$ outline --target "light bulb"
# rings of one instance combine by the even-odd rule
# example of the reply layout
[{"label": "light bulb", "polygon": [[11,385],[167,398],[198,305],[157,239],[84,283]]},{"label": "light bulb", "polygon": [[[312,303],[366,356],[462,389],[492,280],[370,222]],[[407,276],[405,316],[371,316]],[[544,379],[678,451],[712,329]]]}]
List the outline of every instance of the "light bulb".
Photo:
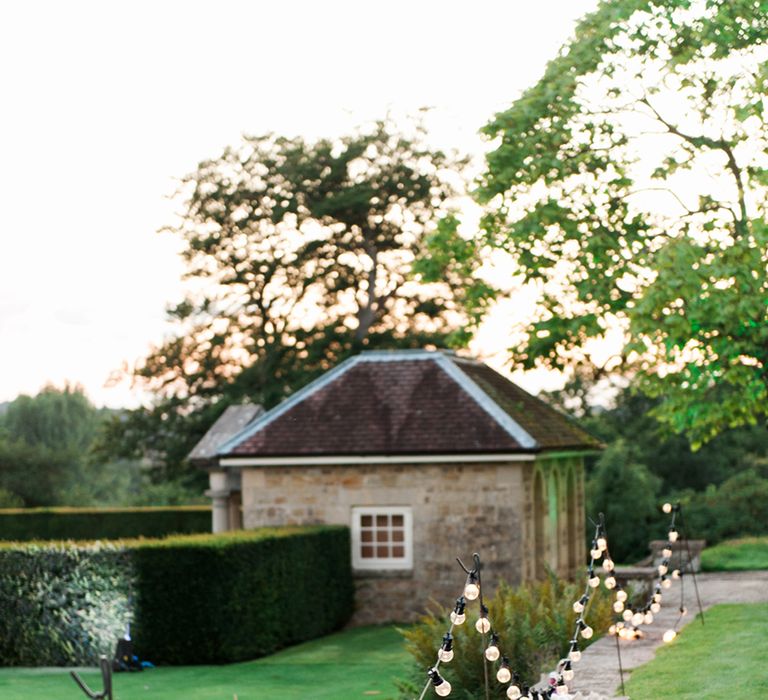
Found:
[{"label": "light bulb", "polygon": [[605,578],[604,583],[606,587],[606,588],[610,590],[615,588],[616,586],[616,581],[615,577],[611,576],[609,576]]},{"label": "light bulb", "polygon": [[464,623],[466,619],[466,615],[463,613],[459,614],[454,611],[452,611],[450,615],[450,620],[452,624],[458,626]]},{"label": "light bulb", "polygon": [[520,697],[521,693],[520,689],[517,685],[513,684],[508,687],[506,693],[507,697],[511,700],[516,700]]},{"label": "light bulb", "polygon": [[661,582],[661,586],[665,589],[669,589],[671,586],[671,579],[667,578],[663,578]]},{"label": "light bulb", "polygon": [[580,614],[584,609],[584,604],[583,604],[580,599],[579,601],[574,602],[572,608],[575,613]]},{"label": "light bulb", "polygon": [[608,632],[610,636],[614,636],[617,632],[617,628],[616,625],[611,625],[608,630]]},{"label": "light bulb", "polygon": [[615,567],[614,563],[610,558],[606,558],[603,562],[602,565],[603,569],[607,572],[608,572],[612,571]]},{"label": "light bulb", "polygon": [[587,625],[582,628],[581,632],[581,636],[586,639],[590,639],[593,635],[593,629],[589,626]]},{"label": "light bulb", "polygon": [[607,548],[607,541],[605,537],[600,537],[596,540],[597,548],[601,551],[605,551]]},{"label": "light bulb", "polygon": [[672,571],[672,578],[676,580],[680,578],[681,574],[679,570],[677,569],[676,569]]},{"label": "light bulb", "polygon": [[650,625],[652,624],[654,620],[653,613],[649,611],[645,613],[643,621],[645,625]]},{"label": "light bulb", "polygon": [[633,611],[628,608],[624,610],[622,614],[622,618],[627,622],[631,620],[633,615]]},{"label": "light bulb", "polygon": [[668,567],[664,564],[660,564],[657,568],[659,576],[661,576],[665,575],[668,571]]},{"label": "light bulb", "polygon": [[485,652],[485,656],[488,661],[496,661],[500,656],[500,651],[498,647],[492,644],[486,648]]},{"label": "light bulb", "polygon": [[486,616],[482,616],[476,621],[475,626],[477,631],[482,634],[487,634],[490,630],[491,626],[490,622]]},{"label": "light bulb", "polygon": [[435,691],[438,696],[445,697],[449,695],[452,689],[451,685],[447,680],[443,680],[441,684],[435,686]]},{"label": "light bulb", "polygon": [[464,592],[464,597],[468,600],[472,601],[478,598],[480,591],[480,589],[476,582],[468,582],[465,587]]},{"label": "light bulb", "polygon": [[588,580],[588,585],[593,588],[595,588],[599,586],[600,581],[599,577],[596,575],[594,576]]},{"label": "light bulb", "polygon": [[653,602],[650,607],[650,611],[654,614],[658,614],[661,608],[660,604],[656,602]]},{"label": "light bulb", "polygon": [[671,503],[668,503],[668,502],[663,504],[662,509],[664,513],[668,514],[672,512],[672,507]]},{"label": "light bulb", "polygon": [[671,548],[667,546],[662,550],[662,554],[663,558],[668,559],[672,558],[672,553],[673,553]]},{"label": "light bulb", "polygon": [[502,665],[498,670],[496,676],[498,682],[503,684],[509,682],[511,679],[511,673],[508,667]]},{"label": "light bulb", "polygon": [[675,530],[670,530],[668,534],[668,538],[671,543],[675,543],[678,539],[678,532]]},{"label": "light bulb", "polygon": [[441,662],[446,663],[450,662],[454,657],[454,651],[451,649],[447,650],[441,649],[438,652],[438,658]]},{"label": "light bulb", "polygon": [[624,602],[627,600],[628,596],[626,592],[622,589],[623,590],[618,590],[616,594],[616,599],[619,601]]},{"label": "light bulb", "polygon": [[574,672],[569,662],[566,662],[564,668],[562,675],[565,681],[569,681],[573,680],[574,676]]},{"label": "light bulb", "polygon": [[665,632],[663,636],[663,640],[665,643],[669,643],[673,641],[677,635],[676,631],[674,629],[670,629]]},{"label": "light bulb", "polygon": [[653,597],[653,601],[659,603],[661,603],[662,599],[662,597],[661,593],[657,591],[657,592],[654,593]]},{"label": "light bulb", "polygon": [[600,550],[600,549],[596,547],[590,550],[591,559],[596,560],[600,558],[602,554],[602,550]]},{"label": "light bulb", "polygon": [[614,612],[619,613],[623,612],[624,608],[624,604],[622,601],[618,600],[614,602],[613,607]]},{"label": "light bulb", "polygon": [[578,649],[572,649],[569,653],[569,657],[570,661],[575,663],[580,661],[581,659],[581,651]]},{"label": "light bulb", "polygon": [[568,693],[568,686],[563,683],[561,683],[556,686],[556,694],[561,696],[569,694]]},{"label": "light bulb", "polygon": [[683,607],[681,608],[680,609],[680,614],[683,616],[687,614],[687,608]]}]

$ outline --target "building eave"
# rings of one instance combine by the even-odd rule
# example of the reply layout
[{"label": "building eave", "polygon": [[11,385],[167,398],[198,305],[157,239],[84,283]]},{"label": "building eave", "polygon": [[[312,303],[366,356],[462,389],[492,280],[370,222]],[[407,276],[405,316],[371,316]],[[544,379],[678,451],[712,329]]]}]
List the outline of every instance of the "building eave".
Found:
[{"label": "building eave", "polygon": [[520,452],[516,453],[476,453],[454,454],[352,455],[312,455],[290,456],[255,456],[221,457],[218,465],[223,468],[269,466],[293,466],[379,464],[436,464],[459,463],[516,462],[529,462],[537,459],[537,453]]}]

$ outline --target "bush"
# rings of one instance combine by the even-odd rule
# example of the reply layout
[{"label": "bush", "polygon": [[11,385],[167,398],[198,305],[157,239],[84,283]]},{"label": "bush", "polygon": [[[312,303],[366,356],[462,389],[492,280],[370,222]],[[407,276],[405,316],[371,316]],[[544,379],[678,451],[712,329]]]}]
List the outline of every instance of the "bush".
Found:
[{"label": "bush", "polygon": [[[605,514],[612,557],[618,562],[634,561],[647,555],[650,540],[661,538],[665,522],[661,519],[657,495],[661,481],[649,471],[647,467],[636,460],[634,451],[620,438],[603,452],[586,484],[587,502],[587,513],[595,517],[601,512]],[[590,524],[587,542],[591,543],[594,529]]]},{"label": "bush", "polygon": [[[509,658],[512,669],[520,675],[523,682],[530,685],[538,682],[541,674],[553,670],[558,660],[567,654],[576,619],[572,604],[584,593],[584,586],[559,580],[552,576],[542,582],[521,585],[515,588],[502,584],[489,604],[489,617],[500,640],[500,650]],[[463,698],[480,700],[485,698],[482,637],[474,628],[476,615],[468,614],[465,624],[454,628],[454,658],[450,663],[440,666],[441,672],[457,691],[456,695]],[[407,642],[406,648],[415,660],[414,677],[399,683],[403,698],[410,700],[426,683],[425,669],[434,665],[441,638],[451,625],[447,618],[450,610],[439,608],[426,616],[415,626],[402,632]],[[596,634],[589,640],[580,639],[580,647],[585,648],[605,633],[613,620],[610,595],[601,587],[594,593],[585,618]],[[504,687],[495,680],[496,664],[490,674],[492,697],[504,697]],[[467,611],[478,609],[470,604]]]},{"label": "bush", "polygon": [[733,476],[718,487],[712,486],[702,493],[687,492],[680,497],[683,507],[684,522],[688,537],[707,540],[709,545],[731,538],[768,534],[768,479],[764,478],[754,469],[750,469]]},{"label": "bush", "polygon": [[26,541],[39,540],[75,540],[116,539],[142,537],[162,537],[173,534],[186,534],[211,532],[211,507],[203,506],[150,507],[134,508],[63,508],[7,509],[0,510],[0,540]]},{"label": "bush", "polygon": [[0,546],[0,663],[4,665],[70,665],[93,664],[101,653],[109,655],[130,622],[137,654],[154,662],[173,664],[222,663],[254,658],[291,644],[323,635],[341,627],[352,615],[353,597],[348,529],[333,527],[268,529],[215,535],[182,536],[161,540],[133,540],[105,543],[13,543]]}]

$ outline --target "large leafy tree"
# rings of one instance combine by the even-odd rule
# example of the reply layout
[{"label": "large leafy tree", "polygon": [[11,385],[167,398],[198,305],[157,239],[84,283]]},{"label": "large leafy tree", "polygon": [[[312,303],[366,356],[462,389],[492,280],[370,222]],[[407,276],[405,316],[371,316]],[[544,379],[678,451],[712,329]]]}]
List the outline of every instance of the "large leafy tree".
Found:
[{"label": "large leafy tree", "polygon": [[[768,404],[768,286],[767,265],[768,131],[765,119],[768,95],[768,4],[765,0],[604,0],[576,29],[575,37],[550,63],[541,79],[484,128],[495,141],[478,193],[490,209],[484,225],[488,241],[511,252],[525,278],[540,290],[540,303],[528,329],[528,341],[514,352],[514,360],[526,368],[540,365],[571,371],[588,365],[600,373],[615,371],[633,375],[644,392],[662,400],[653,411],[661,420],[699,445],[729,426],[751,424],[764,418]],[[596,363],[594,350],[609,337],[616,349],[611,361]]]},{"label": "large leafy tree", "polygon": [[[420,280],[413,268],[428,235],[439,235],[436,223],[461,187],[460,160],[425,145],[423,128],[415,122],[399,130],[387,120],[342,138],[315,141],[271,135],[247,138],[218,157],[201,163],[196,171],[183,180],[179,195],[184,208],[178,225],[168,229],[184,242],[183,255],[193,293],[170,311],[179,331],[140,363],[135,376],[154,396],[153,404],[113,422],[104,444],[108,452],[149,454],[165,467],[164,476],[182,470],[186,453],[227,403],[248,399],[269,407],[347,356],[364,348],[418,347],[443,344],[463,321],[454,294],[464,292],[461,274],[448,275],[437,284]],[[453,229],[442,225],[442,236],[451,238]]]}]

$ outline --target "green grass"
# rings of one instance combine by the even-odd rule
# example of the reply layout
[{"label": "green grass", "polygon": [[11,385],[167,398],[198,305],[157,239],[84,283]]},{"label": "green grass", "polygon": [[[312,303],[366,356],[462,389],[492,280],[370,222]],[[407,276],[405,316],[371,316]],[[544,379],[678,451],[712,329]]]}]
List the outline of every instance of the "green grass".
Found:
[{"label": "green grass", "polygon": [[706,549],[702,553],[702,570],[707,571],[732,571],[768,569],[768,537],[752,537],[727,541]]},{"label": "green grass", "polygon": [[689,623],[675,641],[659,649],[654,660],[634,671],[626,687],[627,695],[634,700],[658,700],[671,697],[677,700],[721,700],[725,698],[768,698],[768,668],[765,657],[766,645],[768,641],[768,604],[726,604],[715,606],[706,612],[705,625],[701,625],[697,620]]},{"label": "green grass", "polygon": [[[115,700],[233,700],[236,694],[238,700],[349,700],[367,698],[390,700],[396,697],[395,679],[406,675],[410,658],[404,650],[402,636],[393,627],[367,627],[343,632],[287,649],[268,657],[249,662],[218,666],[174,667],[159,668],[138,673],[121,673],[114,676]],[[76,700],[85,698],[65,669],[7,669],[0,669],[0,697],[4,700]],[[99,673],[90,670],[81,674],[88,684],[96,690],[101,688]]]}]

